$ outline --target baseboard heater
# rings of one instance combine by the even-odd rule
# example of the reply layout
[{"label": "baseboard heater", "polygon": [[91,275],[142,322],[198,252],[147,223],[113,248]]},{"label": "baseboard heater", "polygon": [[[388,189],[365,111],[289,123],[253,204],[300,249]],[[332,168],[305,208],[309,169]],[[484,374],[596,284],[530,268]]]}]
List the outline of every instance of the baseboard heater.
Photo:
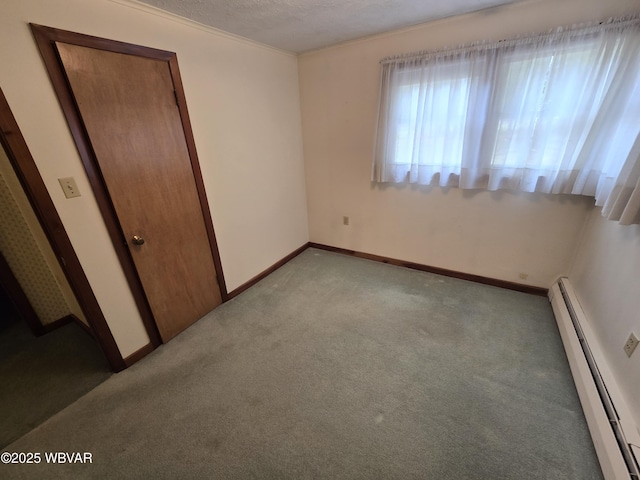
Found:
[{"label": "baseboard heater", "polygon": [[549,296],[588,426],[605,480],[640,480],[640,434],[633,418],[600,350],[569,280],[562,277],[549,291]]}]

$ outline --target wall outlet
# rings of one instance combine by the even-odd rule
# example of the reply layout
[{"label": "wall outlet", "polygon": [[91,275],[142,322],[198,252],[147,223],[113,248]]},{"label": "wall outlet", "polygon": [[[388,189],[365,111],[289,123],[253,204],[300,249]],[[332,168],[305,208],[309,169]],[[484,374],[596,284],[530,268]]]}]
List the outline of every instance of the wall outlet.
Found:
[{"label": "wall outlet", "polygon": [[638,339],[635,335],[634,333],[631,333],[625,344],[623,348],[628,357],[630,357],[634,351],[640,341]]},{"label": "wall outlet", "polygon": [[80,193],[74,178],[72,177],[67,177],[63,178],[59,178],[58,180],[64,193],[67,198],[72,198],[79,197]]},{"label": "wall outlet", "polygon": [[344,225],[348,226],[349,224],[349,217],[347,216],[343,216],[343,225]]}]

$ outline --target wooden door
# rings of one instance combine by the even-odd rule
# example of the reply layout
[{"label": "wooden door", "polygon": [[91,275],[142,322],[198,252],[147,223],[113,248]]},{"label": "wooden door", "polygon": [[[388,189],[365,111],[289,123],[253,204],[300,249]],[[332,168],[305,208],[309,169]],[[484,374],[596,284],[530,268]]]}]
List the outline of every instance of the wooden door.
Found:
[{"label": "wooden door", "polygon": [[122,239],[127,245],[162,340],[166,342],[221,303],[221,290],[217,280],[212,251],[181,118],[169,64],[165,61],[60,42],[54,42],[60,61],[122,232]]}]

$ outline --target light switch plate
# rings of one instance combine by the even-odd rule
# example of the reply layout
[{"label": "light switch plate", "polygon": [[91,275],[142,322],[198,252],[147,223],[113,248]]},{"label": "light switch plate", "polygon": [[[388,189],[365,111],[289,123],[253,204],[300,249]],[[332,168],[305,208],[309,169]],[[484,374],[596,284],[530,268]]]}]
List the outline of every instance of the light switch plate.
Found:
[{"label": "light switch plate", "polygon": [[66,198],[70,198],[79,197],[80,193],[74,178],[72,177],[67,177],[63,178],[59,178],[58,180],[62,188]]}]

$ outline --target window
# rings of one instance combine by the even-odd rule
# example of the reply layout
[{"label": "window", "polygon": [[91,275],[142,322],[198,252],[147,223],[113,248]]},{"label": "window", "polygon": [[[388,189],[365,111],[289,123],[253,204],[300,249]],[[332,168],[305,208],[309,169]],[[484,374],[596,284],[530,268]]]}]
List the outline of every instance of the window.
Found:
[{"label": "window", "polygon": [[382,83],[373,176],[375,182],[406,182],[466,188],[513,189],[531,192],[583,194],[596,197],[597,205],[604,205],[625,166],[639,161],[636,145],[640,132],[640,16],[633,16],[584,27],[558,30],[552,33],[488,44],[476,44],[461,48],[390,58],[382,61]]}]

